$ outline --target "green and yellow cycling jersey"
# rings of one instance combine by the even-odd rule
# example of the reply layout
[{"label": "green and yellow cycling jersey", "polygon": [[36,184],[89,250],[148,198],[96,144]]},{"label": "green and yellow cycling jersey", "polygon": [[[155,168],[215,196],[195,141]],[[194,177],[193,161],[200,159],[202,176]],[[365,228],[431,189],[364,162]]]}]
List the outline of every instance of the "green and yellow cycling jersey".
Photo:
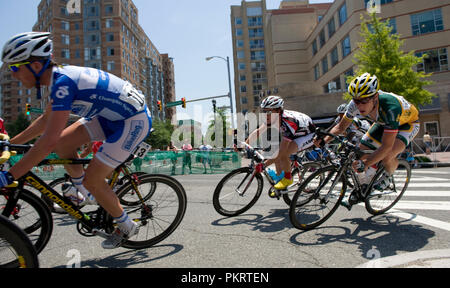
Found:
[{"label": "green and yellow cycling jersey", "polygon": [[[380,90],[379,93],[379,107],[376,119],[368,119],[383,126],[385,131],[387,130],[398,131],[400,127],[406,124],[413,123],[419,120],[419,112],[417,108],[403,97],[392,93],[385,92]],[[348,119],[352,119],[360,113],[357,106],[352,99],[348,107],[345,116]]]}]

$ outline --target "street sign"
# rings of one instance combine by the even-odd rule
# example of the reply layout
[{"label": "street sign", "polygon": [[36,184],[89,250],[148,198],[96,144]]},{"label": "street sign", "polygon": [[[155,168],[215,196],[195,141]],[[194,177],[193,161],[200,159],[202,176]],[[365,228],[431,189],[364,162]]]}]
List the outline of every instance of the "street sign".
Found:
[{"label": "street sign", "polygon": [[168,108],[176,106],[183,105],[183,101],[177,101],[173,102],[170,102],[166,104],[166,108]]},{"label": "street sign", "polygon": [[43,114],[43,110],[38,108],[30,108],[30,112],[32,113]]}]

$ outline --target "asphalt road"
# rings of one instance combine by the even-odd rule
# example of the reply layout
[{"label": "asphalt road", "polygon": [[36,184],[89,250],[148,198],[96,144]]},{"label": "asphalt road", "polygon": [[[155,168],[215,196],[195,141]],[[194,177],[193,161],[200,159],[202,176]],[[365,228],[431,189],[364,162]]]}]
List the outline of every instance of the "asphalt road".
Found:
[{"label": "asphalt road", "polygon": [[212,196],[215,186],[224,175],[193,175],[176,177],[185,187],[188,197],[188,205],[186,214],[178,229],[167,239],[155,246],[148,249],[136,251],[121,248],[114,250],[105,250],[101,248],[101,237],[87,238],[78,234],[73,221],[67,216],[54,214],[54,232],[48,245],[39,256],[41,267],[64,267],[167,268],[280,268],[355,267],[363,264],[376,257],[386,257],[418,251],[424,251],[450,248],[450,222],[448,217],[450,208],[450,168],[414,169],[411,184],[402,200],[390,214],[379,216],[371,216],[363,206],[354,207],[351,213],[342,207],[325,223],[316,230],[305,232],[293,228],[288,219],[288,208],[284,202],[271,199],[267,196],[267,182],[261,197],[253,208],[243,215],[232,218],[226,218],[216,213],[212,204]]}]

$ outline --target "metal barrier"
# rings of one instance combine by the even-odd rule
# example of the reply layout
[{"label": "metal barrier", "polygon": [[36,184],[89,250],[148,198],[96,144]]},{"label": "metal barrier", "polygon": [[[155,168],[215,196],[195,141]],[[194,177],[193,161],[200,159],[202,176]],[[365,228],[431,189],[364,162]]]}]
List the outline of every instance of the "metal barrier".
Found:
[{"label": "metal barrier", "polygon": [[[240,154],[235,152],[198,151],[194,150],[192,151],[153,151],[148,153],[143,159],[136,158],[129,167],[134,171],[141,171],[154,174],[179,175],[188,174],[224,174],[241,167],[242,161]],[[48,165],[48,166],[33,167],[33,172],[43,179],[49,181],[64,176],[65,170],[62,165]],[[12,166],[19,161],[23,155],[11,156],[10,163]],[[46,158],[54,159],[58,158],[56,155],[52,154]],[[93,157],[90,154],[87,158]]]},{"label": "metal barrier", "polygon": [[427,157],[430,161],[427,163],[432,164],[436,167],[439,164],[445,163],[446,164],[450,164],[450,137],[432,137],[432,141],[429,148],[429,154],[427,154],[427,146],[423,138],[417,138],[413,140],[412,144],[412,148],[414,152],[416,157]]}]

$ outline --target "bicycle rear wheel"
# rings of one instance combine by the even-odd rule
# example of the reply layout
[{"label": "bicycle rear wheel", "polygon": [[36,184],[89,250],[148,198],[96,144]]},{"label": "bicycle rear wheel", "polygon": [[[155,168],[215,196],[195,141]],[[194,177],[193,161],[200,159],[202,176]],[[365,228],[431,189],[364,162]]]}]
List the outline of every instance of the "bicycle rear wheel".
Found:
[{"label": "bicycle rear wheel", "polygon": [[37,196],[31,192],[24,189],[19,192],[17,201],[11,198],[11,192],[6,189],[0,190],[0,214],[6,217],[26,232],[28,236],[34,245],[37,253],[40,253],[49,242],[53,229],[53,222],[51,213],[46,204]]},{"label": "bicycle rear wheel", "polygon": [[12,222],[0,214],[0,268],[39,268],[39,264],[38,257],[33,245],[25,232]]},{"label": "bicycle rear wheel", "polygon": [[[372,186],[371,191],[365,202],[365,206],[368,212],[373,215],[378,215],[386,213],[389,210],[399,201],[405,192],[409,184],[411,177],[411,167],[407,161],[403,160],[399,160],[399,165],[397,169],[392,176],[390,180],[390,186],[383,191],[376,191]],[[375,183],[382,175],[381,173],[373,183]]]},{"label": "bicycle rear wheel", "polygon": [[[253,174],[254,170],[248,167],[244,167],[235,170],[226,175],[219,183],[216,188],[213,195],[213,205],[215,210],[220,214],[224,216],[231,217],[239,215],[245,212],[253,206],[260,197],[263,187],[263,179],[260,173]],[[252,182],[256,180],[256,185]]]},{"label": "bicycle rear wheel", "polygon": [[340,179],[336,179],[337,173],[338,172],[334,166],[328,166],[322,168],[314,173],[303,182],[293,197],[289,211],[290,220],[294,227],[301,230],[310,230],[324,223],[337,209],[341,201],[345,194],[346,188],[346,181],[344,175]]},{"label": "bicycle rear wheel", "polygon": [[[183,186],[175,179],[169,176],[145,174],[138,176],[140,181],[138,187],[139,191],[134,191],[134,193],[140,193],[148,196],[139,205],[123,207],[131,219],[133,219],[140,227],[138,235],[127,241],[123,245],[123,247],[133,249],[142,249],[150,247],[160,242],[172,234],[182,221],[186,210],[187,202],[187,197]],[[129,181],[119,188],[117,193],[119,199],[130,193],[133,187]]]},{"label": "bicycle rear wheel", "polygon": [[294,185],[293,185],[288,188],[288,192],[287,194],[283,194],[283,199],[285,203],[289,206],[291,205],[291,199],[300,186],[303,182],[305,180],[311,175],[319,169],[320,169],[322,165],[318,162],[308,162],[301,165],[304,166],[299,169],[300,168],[295,167],[292,171],[293,181],[294,179]]}]

